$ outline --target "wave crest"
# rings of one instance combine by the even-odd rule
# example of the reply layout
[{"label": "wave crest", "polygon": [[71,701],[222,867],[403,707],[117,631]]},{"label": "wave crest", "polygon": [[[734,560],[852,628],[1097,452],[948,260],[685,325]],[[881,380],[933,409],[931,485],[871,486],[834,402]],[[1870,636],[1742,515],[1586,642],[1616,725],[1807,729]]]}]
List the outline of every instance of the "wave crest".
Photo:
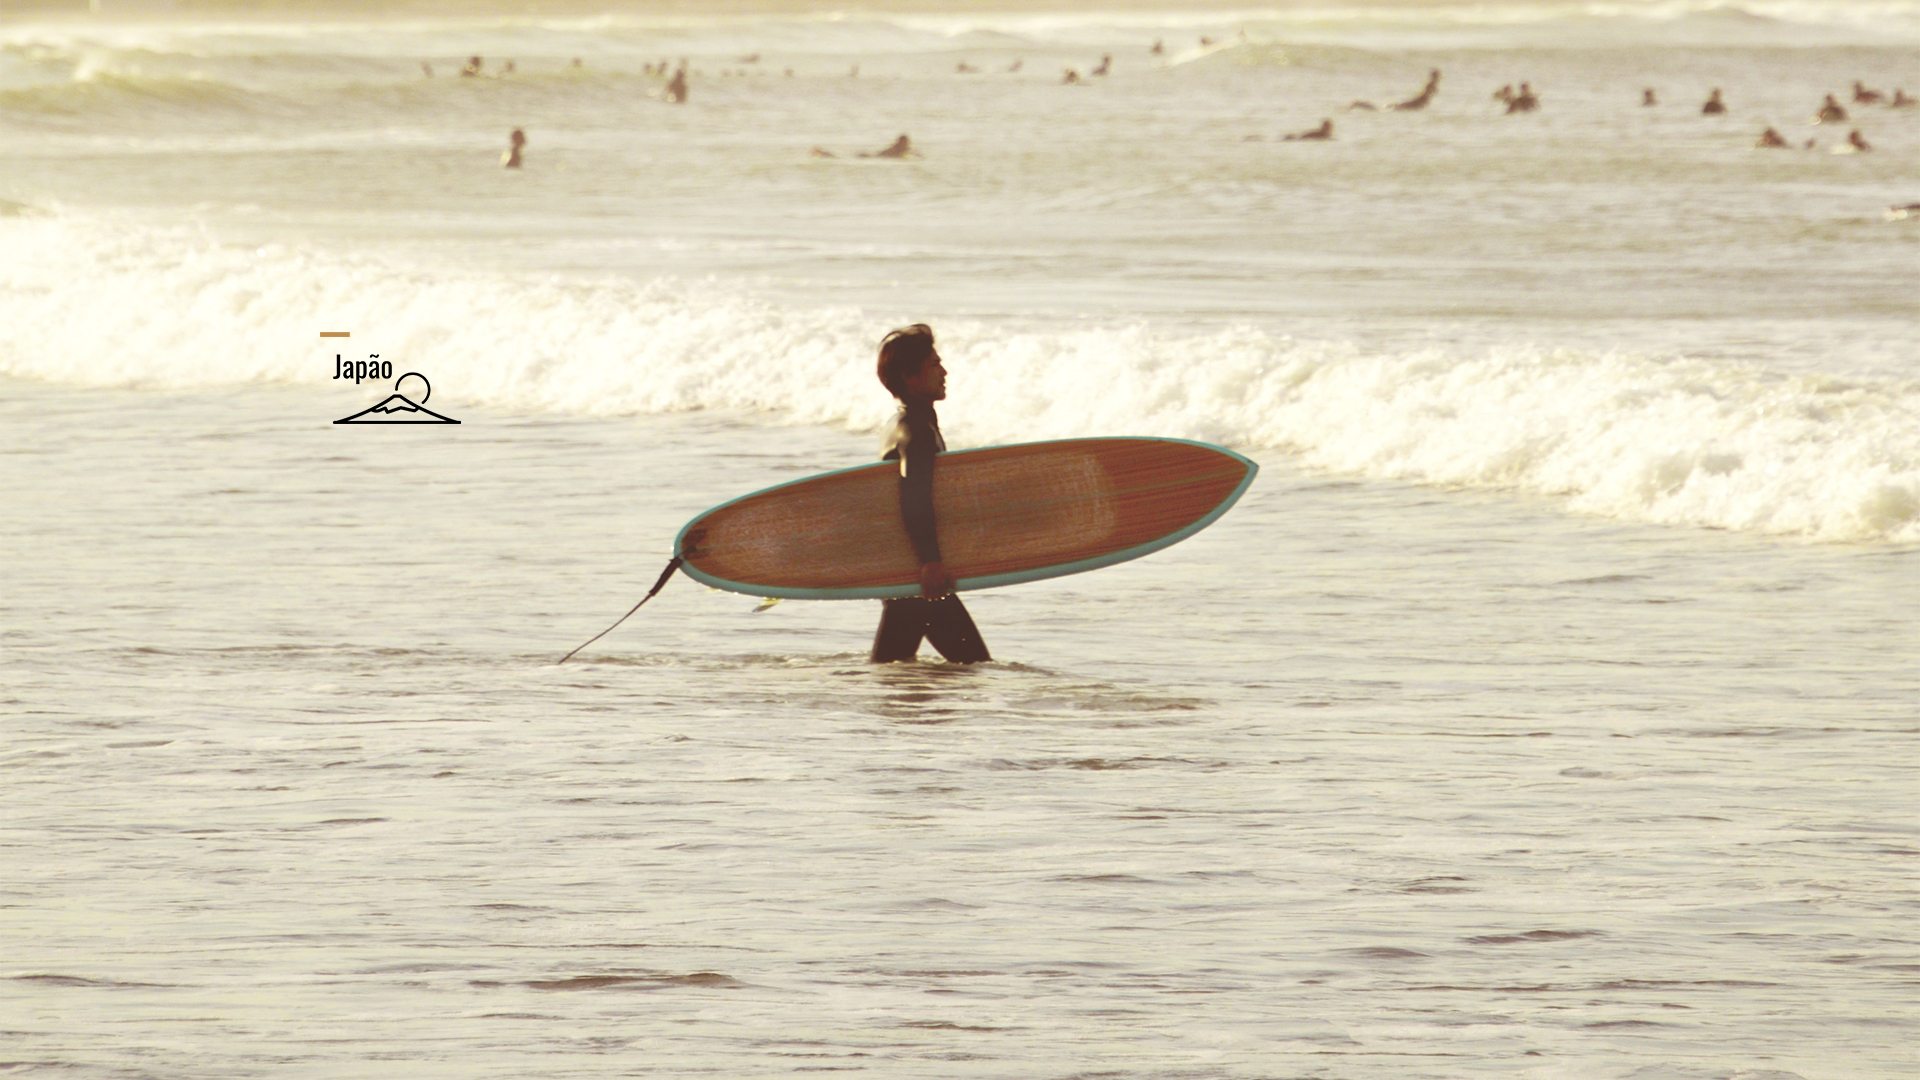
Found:
[{"label": "wave crest", "polygon": [[[1564,497],[1575,510],[1614,517],[1846,541],[1920,542],[1920,384],[1831,378],[1714,361],[1546,348],[1369,352],[1349,342],[1298,340],[1243,326],[1196,334],[1134,321],[1055,328],[947,318],[937,326],[955,378],[943,415],[955,445],[1106,434],[1168,435],[1288,454],[1305,467],[1350,475]],[[587,280],[417,268],[269,247],[249,250],[218,244],[189,230],[158,230],[48,214],[0,217],[0,240],[21,255],[0,269],[0,374],[105,387],[190,387],[261,381],[326,385],[335,345],[317,341],[316,329],[353,329],[354,345],[432,375],[447,400],[520,412],[635,414],[712,409],[761,414],[770,423],[807,422],[877,430],[893,409],[871,374],[874,343],[905,314],[777,306],[714,282]]]}]

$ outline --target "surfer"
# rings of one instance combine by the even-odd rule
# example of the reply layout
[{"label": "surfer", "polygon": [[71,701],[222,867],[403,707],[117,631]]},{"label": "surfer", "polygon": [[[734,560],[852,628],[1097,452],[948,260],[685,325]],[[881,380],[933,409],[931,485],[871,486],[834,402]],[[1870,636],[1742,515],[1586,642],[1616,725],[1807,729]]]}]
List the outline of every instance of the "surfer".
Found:
[{"label": "surfer", "polygon": [[899,460],[901,471],[899,488],[902,519],[920,565],[920,596],[883,600],[883,611],[871,651],[871,662],[882,663],[914,659],[923,638],[952,663],[974,663],[992,659],[976,627],[954,590],[954,579],[942,562],[933,507],[933,477],[938,453],[946,449],[933,403],[946,398],[946,371],[935,348],[933,331],[923,323],[889,332],[880,345],[877,373],[881,383],[900,401],[901,410],[889,435],[883,460]]},{"label": "surfer", "polygon": [[1773,127],[1769,126],[1764,131],[1756,143],[1756,148],[1789,148],[1789,144],[1779,132]]},{"label": "surfer", "polygon": [[1833,94],[1829,93],[1825,97],[1824,101],[1815,118],[1815,123],[1834,123],[1845,122],[1848,118],[1846,110],[1838,103]]},{"label": "surfer", "polygon": [[1727,108],[1724,102],[1721,89],[1716,87],[1712,89],[1710,96],[1703,105],[1701,111],[1703,115],[1719,115],[1727,113]]},{"label": "surfer", "polygon": [[687,73],[687,61],[682,59],[679,66],[672,75],[664,91],[664,100],[669,103],[682,104],[686,102],[688,94]]},{"label": "surfer", "polygon": [[892,143],[887,147],[879,151],[871,153],[861,153],[859,157],[889,159],[903,159],[913,156],[918,156],[911,143],[909,136],[903,133]]},{"label": "surfer", "polygon": [[1392,105],[1392,109],[1398,111],[1417,111],[1426,108],[1436,94],[1441,75],[1439,69],[1431,69],[1427,80],[1422,90],[1414,97]]},{"label": "surfer", "polygon": [[1653,87],[1643,88],[1643,94],[1641,104],[1642,107],[1653,107],[1659,104],[1657,93]]},{"label": "surfer", "polygon": [[1324,119],[1319,127],[1304,132],[1288,134],[1283,137],[1283,141],[1324,141],[1333,139],[1333,125],[1331,119]]},{"label": "surfer", "polygon": [[523,129],[516,128],[511,132],[509,149],[502,156],[502,167],[517,169],[522,167],[522,149],[527,141]]}]

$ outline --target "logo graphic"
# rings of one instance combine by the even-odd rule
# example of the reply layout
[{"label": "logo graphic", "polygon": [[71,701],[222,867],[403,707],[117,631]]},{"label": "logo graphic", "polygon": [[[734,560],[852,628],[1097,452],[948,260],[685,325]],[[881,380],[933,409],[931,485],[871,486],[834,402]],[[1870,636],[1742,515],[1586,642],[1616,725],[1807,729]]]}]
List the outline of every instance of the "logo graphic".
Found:
[{"label": "logo graphic", "polygon": [[[428,410],[424,404],[431,395],[430,382],[420,373],[408,372],[395,381],[395,392],[377,404],[360,412],[332,422],[336,424],[458,424],[462,422]],[[418,404],[400,390],[407,379],[416,379],[420,383]]]}]

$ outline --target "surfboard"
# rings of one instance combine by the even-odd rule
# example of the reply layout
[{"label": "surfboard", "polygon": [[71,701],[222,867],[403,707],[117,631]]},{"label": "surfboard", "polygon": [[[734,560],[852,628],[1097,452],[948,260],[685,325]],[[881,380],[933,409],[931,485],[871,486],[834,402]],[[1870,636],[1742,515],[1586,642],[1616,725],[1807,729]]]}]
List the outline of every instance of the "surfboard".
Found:
[{"label": "surfboard", "polygon": [[[1093,570],[1146,555],[1191,536],[1222,516],[1251,485],[1259,467],[1246,457],[1220,447],[1186,440],[1126,437],[1061,440],[945,452],[937,456],[933,492],[936,525],[944,562],[961,591],[998,587]],[[898,462],[877,462],[777,485],[716,506],[686,523],[674,541],[684,572],[710,586],[760,597],[791,599],[854,599],[917,596],[919,564],[900,516]]]}]

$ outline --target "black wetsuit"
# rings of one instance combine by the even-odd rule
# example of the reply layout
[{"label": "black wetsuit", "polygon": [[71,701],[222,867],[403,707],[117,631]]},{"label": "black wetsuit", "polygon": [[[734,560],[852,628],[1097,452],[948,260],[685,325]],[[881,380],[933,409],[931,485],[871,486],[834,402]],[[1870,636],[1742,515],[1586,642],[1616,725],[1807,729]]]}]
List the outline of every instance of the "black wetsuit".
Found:
[{"label": "black wetsuit", "polygon": [[[972,663],[991,659],[982,637],[956,594],[931,602],[919,596],[884,600],[881,620],[875,636],[871,661],[881,663],[914,658],[924,637],[950,662]],[[932,484],[937,453],[946,449],[931,402],[914,402],[904,405],[888,441],[889,447],[882,460],[901,460],[900,500],[903,522],[920,564],[942,561],[933,509]]]}]

